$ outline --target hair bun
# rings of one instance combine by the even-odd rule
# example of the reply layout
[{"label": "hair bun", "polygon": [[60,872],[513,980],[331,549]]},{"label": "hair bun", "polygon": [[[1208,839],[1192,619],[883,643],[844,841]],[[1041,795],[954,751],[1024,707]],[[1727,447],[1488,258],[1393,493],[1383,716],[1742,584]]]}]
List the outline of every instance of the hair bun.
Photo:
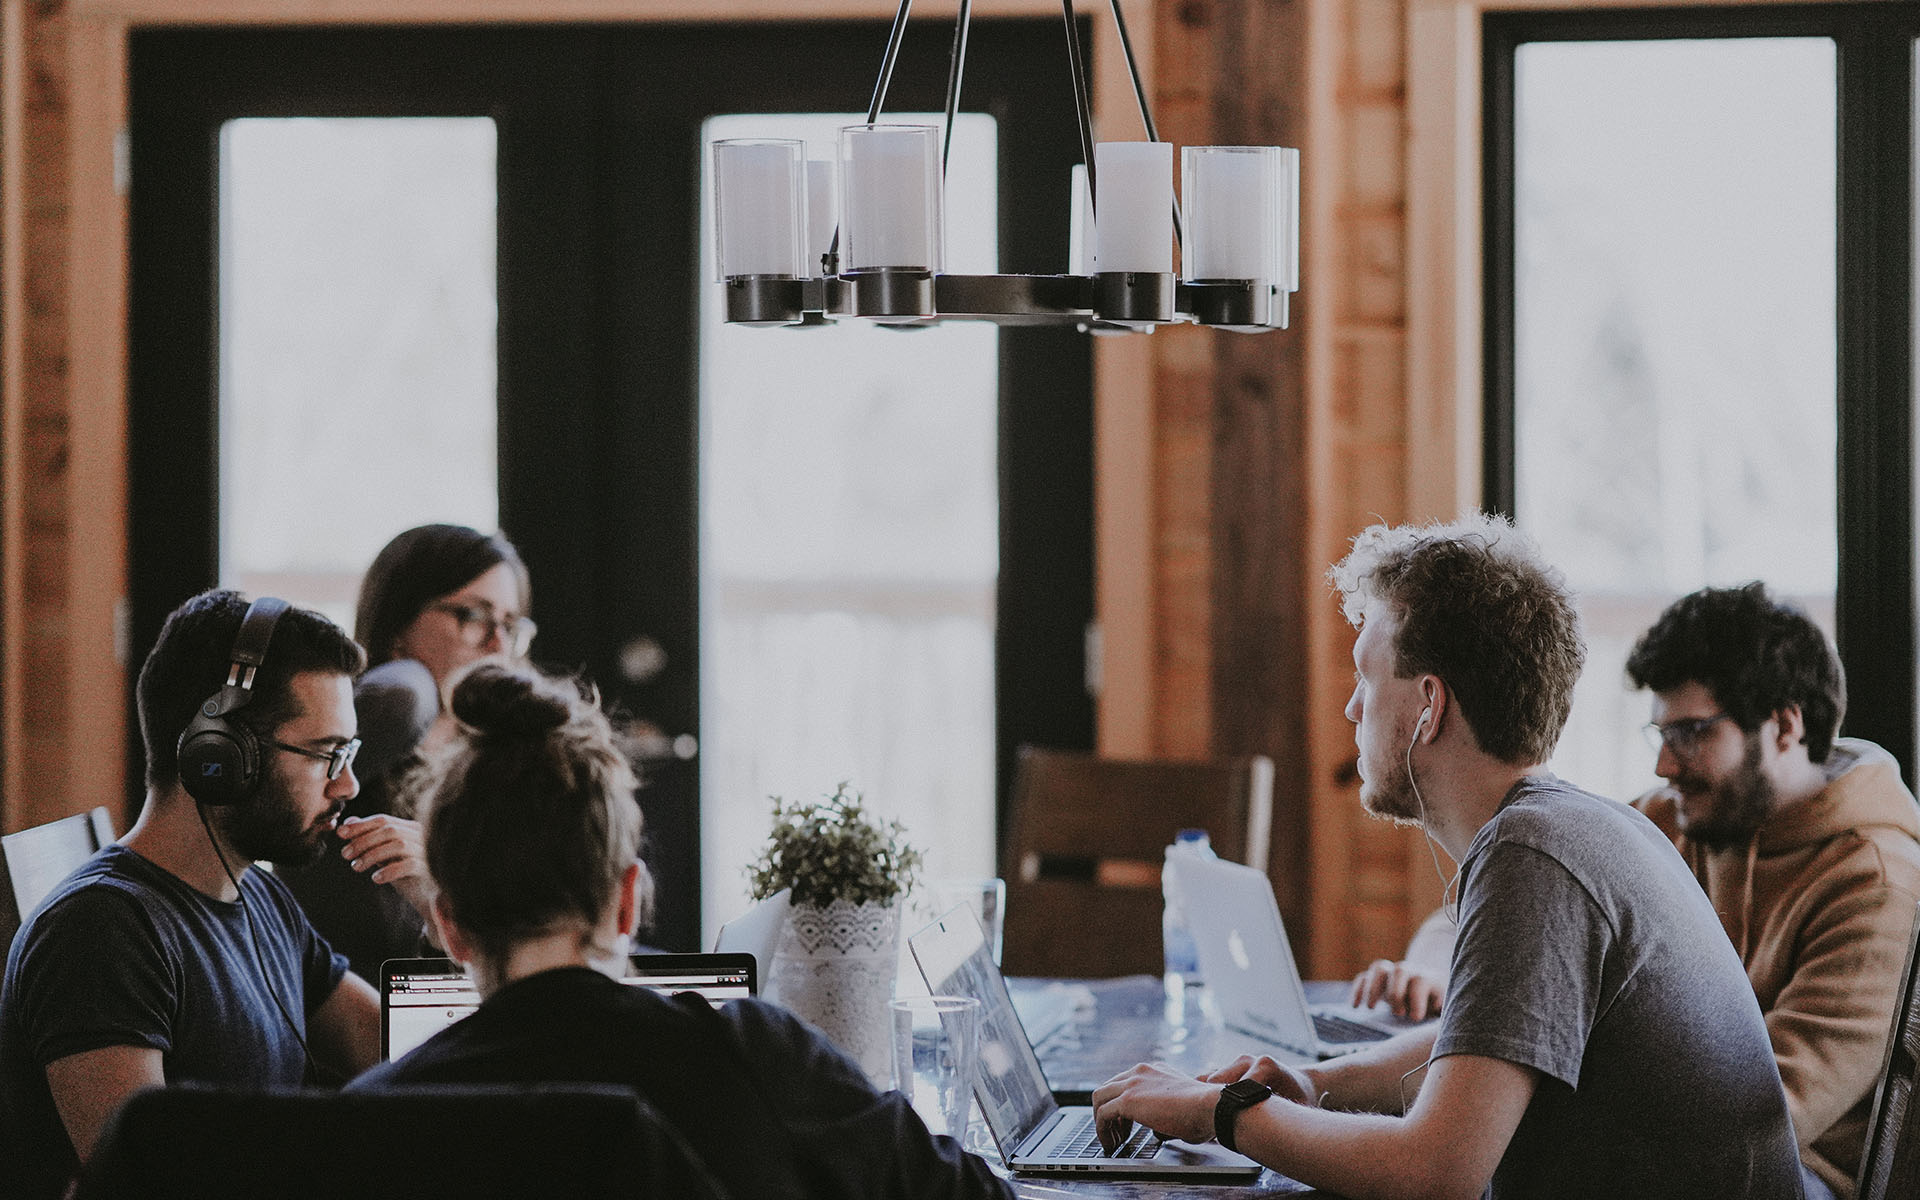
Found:
[{"label": "hair bun", "polygon": [[482,735],[539,738],[567,723],[579,698],[561,689],[555,681],[504,663],[482,662],[464,675],[454,687],[451,699],[452,714]]}]

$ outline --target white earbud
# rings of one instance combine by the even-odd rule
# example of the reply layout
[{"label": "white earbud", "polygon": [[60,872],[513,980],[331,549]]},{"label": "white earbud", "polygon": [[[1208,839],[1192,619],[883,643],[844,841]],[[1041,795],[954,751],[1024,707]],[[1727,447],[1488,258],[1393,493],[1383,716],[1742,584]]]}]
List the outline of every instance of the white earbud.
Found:
[{"label": "white earbud", "polygon": [[1432,708],[1428,705],[1422,712],[1417,720],[1415,733],[1417,738],[1419,733],[1425,726],[1430,719],[1432,714]]}]

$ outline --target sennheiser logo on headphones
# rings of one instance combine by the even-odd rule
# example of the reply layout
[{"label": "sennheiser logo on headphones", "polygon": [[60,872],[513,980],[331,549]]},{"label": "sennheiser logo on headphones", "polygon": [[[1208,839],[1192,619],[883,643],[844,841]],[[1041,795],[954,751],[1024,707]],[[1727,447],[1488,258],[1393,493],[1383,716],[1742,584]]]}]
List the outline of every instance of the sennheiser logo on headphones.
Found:
[{"label": "sennheiser logo on headphones", "polygon": [[220,777],[223,773],[223,764],[215,761],[209,761],[201,763],[201,773],[203,777]]}]

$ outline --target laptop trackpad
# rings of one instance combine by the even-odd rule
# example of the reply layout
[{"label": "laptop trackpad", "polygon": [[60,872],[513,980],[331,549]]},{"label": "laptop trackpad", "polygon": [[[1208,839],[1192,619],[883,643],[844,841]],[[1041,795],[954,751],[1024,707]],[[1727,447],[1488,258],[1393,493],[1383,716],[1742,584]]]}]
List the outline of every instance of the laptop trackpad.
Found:
[{"label": "laptop trackpad", "polygon": [[1201,1165],[1219,1167],[1255,1167],[1259,1165],[1249,1158],[1212,1142],[1196,1144],[1178,1140],[1164,1141],[1152,1160],[1156,1164]]}]

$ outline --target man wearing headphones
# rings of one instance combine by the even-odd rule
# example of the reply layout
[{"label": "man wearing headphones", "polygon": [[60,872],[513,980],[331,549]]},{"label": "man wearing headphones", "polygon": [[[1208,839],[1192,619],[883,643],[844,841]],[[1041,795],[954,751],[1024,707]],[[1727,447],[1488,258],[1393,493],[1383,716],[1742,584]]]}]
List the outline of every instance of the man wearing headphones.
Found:
[{"label": "man wearing headphones", "polygon": [[1367,529],[1333,576],[1357,625],[1356,685],[1345,714],[1355,723],[1362,805],[1372,814],[1421,827],[1459,866],[1448,893],[1460,916],[1452,989],[1439,1023],[1328,1063],[1300,1068],[1246,1057],[1199,1081],[1143,1064],[1103,1085],[1093,1095],[1104,1141],[1123,1135],[1134,1121],[1183,1140],[1218,1140],[1307,1184],[1341,1194],[1522,1197],[1800,1198],[1793,1129],[1759,1009],[1717,917],[1667,838],[1643,815],[1554,778],[1545,767],[1565,722],[1585,651],[1567,588],[1527,539],[1498,518],[1477,517],[1450,526]]},{"label": "man wearing headphones", "polygon": [[[0,1008],[0,1196],[57,1197],[118,1105],[135,1090],[187,1081],[244,1086],[298,1086],[320,1074],[346,1079],[378,1057],[378,997],[314,931],[284,884],[248,864],[306,862],[326,851],[338,817],[358,786],[350,766],[358,747],[351,683],[365,661],[358,645],[324,617],[266,597],[250,605],[231,591],[198,595],[170,615],[140,674],[136,691],[147,762],[145,807],[131,831],[62,881],[20,931],[10,950]],[[418,841],[409,824],[379,818],[354,826],[351,845],[359,867],[430,905]]]}]

